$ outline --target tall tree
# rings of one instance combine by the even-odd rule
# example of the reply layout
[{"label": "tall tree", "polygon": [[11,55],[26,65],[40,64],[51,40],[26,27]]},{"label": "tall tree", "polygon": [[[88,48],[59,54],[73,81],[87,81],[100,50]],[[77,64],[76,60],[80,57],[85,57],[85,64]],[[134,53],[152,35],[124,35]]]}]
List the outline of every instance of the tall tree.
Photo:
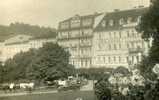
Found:
[{"label": "tall tree", "polygon": [[148,78],[153,78],[151,77],[155,76],[152,71],[152,67],[157,63],[159,63],[159,0],[151,0],[151,5],[148,9],[146,13],[141,17],[141,22],[139,24],[139,31],[143,33],[142,35],[143,39],[146,39],[144,40],[149,41],[150,38],[153,38],[152,47],[150,48],[148,57],[145,57],[145,59],[143,59],[143,61],[140,68],[141,68],[141,72],[144,73],[142,74]]},{"label": "tall tree", "polygon": [[61,78],[65,78],[73,73],[73,68],[70,64],[69,66],[69,56],[70,56],[69,52],[67,52],[61,47],[57,44],[48,43],[43,46],[43,47],[38,50],[38,54],[35,56],[37,57],[35,61],[32,64],[33,72],[36,72],[31,74],[37,79],[44,80],[53,80]]}]

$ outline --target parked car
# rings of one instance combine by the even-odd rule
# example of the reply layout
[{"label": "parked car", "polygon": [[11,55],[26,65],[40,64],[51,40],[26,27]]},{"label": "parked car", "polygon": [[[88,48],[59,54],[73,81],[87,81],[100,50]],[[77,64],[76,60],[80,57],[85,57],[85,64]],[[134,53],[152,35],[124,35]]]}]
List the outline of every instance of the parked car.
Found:
[{"label": "parked car", "polygon": [[73,85],[63,86],[58,87],[58,88],[59,93],[60,91],[64,91],[73,90],[73,91],[80,90],[80,85],[78,84],[71,84]]}]

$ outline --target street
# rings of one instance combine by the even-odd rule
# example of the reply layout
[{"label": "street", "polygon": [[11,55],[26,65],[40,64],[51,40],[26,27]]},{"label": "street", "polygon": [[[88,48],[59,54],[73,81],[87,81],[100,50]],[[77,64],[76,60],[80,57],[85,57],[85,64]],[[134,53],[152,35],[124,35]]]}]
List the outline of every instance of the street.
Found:
[{"label": "street", "polygon": [[0,100],[78,100],[76,99],[81,98],[83,100],[96,100],[95,96],[93,91],[66,91],[58,93],[59,92],[53,91],[49,91],[47,92],[37,92],[29,93],[25,93],[11,94],[3,96],[0,97]]}]

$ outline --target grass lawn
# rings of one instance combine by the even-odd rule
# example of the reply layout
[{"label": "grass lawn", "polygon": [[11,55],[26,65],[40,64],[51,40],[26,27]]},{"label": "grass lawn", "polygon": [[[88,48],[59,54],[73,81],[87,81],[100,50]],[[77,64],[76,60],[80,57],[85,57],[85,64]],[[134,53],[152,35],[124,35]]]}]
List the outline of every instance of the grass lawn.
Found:
[{"label": "grass lawn", "polygon": [[64,91],[66,92],[53,93],[43,94],[33,94],[35,95],[31,94],[21,96],[5,97],[0,97],[0,100],[76,100],[76,98],[82,98],[82,100],[97,100],[95,97],[94,92],[92,91],[66,91],[68,92]]}]

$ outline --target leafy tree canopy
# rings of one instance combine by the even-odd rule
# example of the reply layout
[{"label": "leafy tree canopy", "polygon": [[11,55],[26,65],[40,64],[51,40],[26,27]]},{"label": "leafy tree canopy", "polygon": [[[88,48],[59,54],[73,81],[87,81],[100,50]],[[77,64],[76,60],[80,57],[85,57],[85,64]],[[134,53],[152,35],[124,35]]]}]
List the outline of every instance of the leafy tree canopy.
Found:
[{"label": "leafy tree canopy", "polygon": [[154,79],[152,78],[155,77],[154,73],[152,71],[153,66],[157,63],[159,63],[159,44],[158,46],[159,42],[159,0],[151,0],[151,5],[147,11],[141,18],[141,22],[139,24],[138,32],[139,31],[143,33],[142,35],[143,39],[147,40],[148,42],[149,38],[153,38],[152,47],[150,48],[148,57],[145,57],[142,62],[140,67],[142,74],[146,77],[150,79]]},{"label": "leafy tree canopy", "polygon": [[55,80],[61,78],[65,78],[70,75],[73,75],[74,69],[72,65],[69,65],[69,56],[70,56],[69,52],[67,52],[61,47],[57,44],[50,43],[46,43],[42,48],[38,49],[31,49],[30,51],[26,52],[22,52],[14,56],[13,59],[10,59],[6,61],[5,66],[7,70],[6,79],[7,81],[22,80],[24,79],[29,80],[50,81]]},{"label": "leafy tree canopy", "polygon": [[35,38],[51,38],[49,37],[55,38],[57,34],[55,29],[54,28],[46,27],[42,27],[37,25],[23,24],[25,23],[14,22],[16,23],[12,23],[8,26],[0,25],[0,34],[1,38],[0,36],[0,41],[3,41],[9,37],[12,36],[19,34],[31,35],[32,36]]}]

